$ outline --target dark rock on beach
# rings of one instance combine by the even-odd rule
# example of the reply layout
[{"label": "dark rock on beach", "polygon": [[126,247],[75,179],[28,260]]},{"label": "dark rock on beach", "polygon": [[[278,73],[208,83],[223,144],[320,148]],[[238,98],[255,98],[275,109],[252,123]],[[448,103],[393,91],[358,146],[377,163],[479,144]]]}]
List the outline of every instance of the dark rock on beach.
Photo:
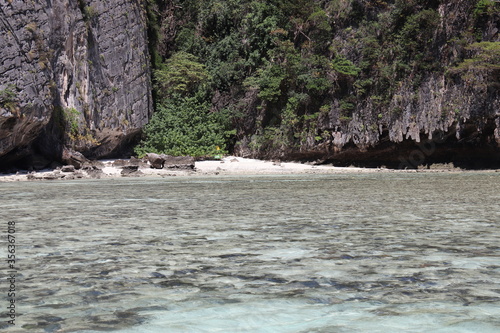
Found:
[{"label": "dark rock on beach", "polygon": [[165,161],[160,155],[153,153],[148,153],[146,156],[151,166],[151,168],[159,169],[163,169]]},{"label": "dark rock on beach", "polygon": [[87,164],[81,169],[83,170],[87,173],[90,178],[97,178],[97,179],[101,178],[102,174],[103,174],[102,167],[98,165],[94,164]]},{"label": "dark rock on beach", "polygon": [[77,169],[81,169],[85,163],[89,163],[89,160],[82,154],[78,152],[71,149],[64,149],[63,151],[62,158],[62,162],[68,165],[72,165],[73,167]]},{"label": "dark rock on beach", "polygon": [[144,174],[140,171],[139,170],[139,166],[137,165],[127,165],[122,167],[121,175],[130,177],[143,175]]},{"label": "dark rock on beach", "polygon": [[194,157],[190,156],[174,156],[162,154],[161,155],[153,153],[148,153],[146,156],[152,168],[158,169],[162,169],[165,167],[171,169],[177,169],[190,170],[194,169],[195,165],[195,161]]},{"label": "dark rock on beach", "polygon": [[165,163],[164,166],[171,169],[179,169],[190,170],[194,169],[195,165],[195,161],[194,157],[190,156],[180,156],[160,155],[165,159]]},{"label": "dark rock on beach", "polygon": [[61,166],[61,171],[64,172],[70,173],[75,172],[75,167],[72,165],[66,165],[62,167]]}]

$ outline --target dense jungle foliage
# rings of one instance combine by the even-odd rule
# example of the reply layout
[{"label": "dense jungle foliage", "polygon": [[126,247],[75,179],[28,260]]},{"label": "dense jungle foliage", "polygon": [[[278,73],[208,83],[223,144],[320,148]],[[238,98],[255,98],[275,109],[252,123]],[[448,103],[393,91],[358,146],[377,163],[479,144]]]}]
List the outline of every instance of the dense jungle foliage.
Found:
[{"label": "dense jungle foliage", "polygon": [[264,155],[269,151],[292,149],[307,144],[316,144],[331,139],[331,130],[348,127],[355,111],[363,108],[363,131],[378,131],[379,126],[388,124],[403,111],[389,108],[390,101],[398,97],[394,94],[404,81],[410,78],[416,90],[421,83],[422,77],[431,73],[446,75],[451,80],[474,81],[474,71],[481,71],[490,89],[497,89],[500,67],[500,42],[484,40],[486,23],[500,14],[500,3],[488,0],[466,1],[463,25],[450,32],[442,28],[443,19],[439,12],[440,6],[455,1],[437,0],[276,0],[264,1],[242,0],[148,0],[148,10],[157,112],[145,132],[146,138],[136,150],[140,154],[149,151],[200,156],[212,155],[216,146],[224,147],[225,152],[239,146]]}]

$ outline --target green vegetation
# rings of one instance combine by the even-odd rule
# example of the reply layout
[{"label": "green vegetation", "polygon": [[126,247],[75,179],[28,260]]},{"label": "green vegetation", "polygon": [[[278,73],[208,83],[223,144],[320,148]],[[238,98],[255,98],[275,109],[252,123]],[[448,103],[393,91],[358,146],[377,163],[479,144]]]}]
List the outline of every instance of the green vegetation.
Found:
[{"label": "green vegetation", "polygon": [[[211,112],[209,103],[201,101],[196,97],[186,97],[174,96],[173,98],[164,101],[158,107],[158,109],[151,121],[145,128],[146,139],[140,145],[136,147],[136,152],[140,157],[149,152],[162,153],[176,156],[179,155],[189,155],[197,157],[202,156],[211,156],[215,155],[217,151],[217,147],[224,147],[226,140],[233,132],[227,130],[227,111],[223,112]],[[225,153],[227,152],[224,148],[218,153]]]},{"label": "green vegetation", "polygon": [[360,70],[361,69],[354,65],[351,61],[340,56],[339,56],[332,60],[332,68],[339,73],[350,76],[355,76],[359,74]]},{"label": "green vegetation", "polygon": [[97,17],[98,13],[97,9],[96,8],[92,6],[87,4],[86,1],[82,0],[78,0],[78,5],[82,14],[84,21],[88,24]]},{"label": "green vegetation", "polygon": [[500,84],[498,79],[500,75],[500,42],[478,42],[470,45],[466,48],[470,53],[473,56],[465,59],[455,67],[449,69],[448,73],[453,74],[458,74],[464,81],[477,87],[491,87],[496,89],[500,89]]},{"label": "green vegetation", "polygon": [[488,0],[479,0],[476,5],[473,13],[475,18],[478,19],[482,16],[489,15],[493,14],[494,12],[498,12],[498,7],[494,7],[496,6],[498,1]]},{"label": "green vegetation", "polygon": [[471,51],[476,55],[472,58],[467,58],[454,69],[459,72],[464,72],[468,70],[498,71],[500,70],[500,42],[480,42],[476,43],[473,43],[465,49]]},{"label": "green vegetation", "polygon": [[35,22],[32,22],[28,23],[25,27],[25,29],[31,33],[36,33],[38,28],[36,23]]},{"label": "green vegetation", "polygon": [[479,0],[476,4],[473,12],[474,24],[474,32],[476,39],[476,41],[480,42],[483,36],[483,32],[487,29],[488,21],[497,19],[500,14],[500,2],[496,1],[488,0]]},{"label": "green vegetation", "polygon": [[99,145],[100,143],[93,135],[84,120],[82,122],[81,118],[89,117],[90,111],[87,107],[84,107],[84,116],[80,111],[73,107],[63,108],[59,106],[54,109],[55,124],[65,133],[65,135],[73,147],[89,145]]},{"label": "green vegetation", "polygon": [[[149,22],[149,36],[155,46],[150,50],[155,70],[153,75],[158,106],[138,153],[152,151],[179,154],[209,155],[216,144],[227,150],[232,140],[247,140],[255,153],[266,154],[271,151],[300,148],[303,144],[322,141],[333,131],[330,125],[346,130],[353,119],[362,119],[364,129],[373,129],[404,114],[401,108],[390,105],[401,87],[410,84],[410,90],[418,91],[427,76],[454,73],[464,77],[475,70],[482,70],[493,79],[498,71],[498,43],[481,40],[487,25],[498,12],[499,3],[486,0],[470,0],[470,12],[465,14],[471,26],[465,27],[444,48],[442,20],[437,8],[445,1],[423,0],[364,1],[352,0],[292,0],[257,1],[253,0],[207,0],[201,5],[195,0],[148,0],[146,5]],[[188,119],[194,136],[185,126],[187,120],[178,122],[177,118]],[[232,129],[236,137],[227,135],[227,129]]]},{"label": "green vegetation", "polygon": [[86,20],[91,20],[96,17],[98,13],[96,9],[94,7],[90,6],[85,6],[83,12],[84,16]]},{"label": "green vegetation", "polygon": [[163,98],[167,98],[177,94],[187,95],[196,92],[196,88],[204,81],[208,79],[208,74],[203,64],[199,63],[197,58],[193,55],[182,51],[177,53],[176,53],[161,66],[161,68],[154,71],[154,78],[156,85],[158,95]]},{"label": "green vegetation", "polygon": [[65,121],[67,125],[67,133],[71,136],[76,137],[79,133],[79,120],[80,112],[74,108],[64,108],[63,111],[63,116]]},{"label": "green vegetation", "polygon": [[16,108],[18,101],[17,93],[16,92],[16,88],[14,85],[10,84],[4,89],[0,89],[0,107],[9,110],[10,112],[14,112]]}]

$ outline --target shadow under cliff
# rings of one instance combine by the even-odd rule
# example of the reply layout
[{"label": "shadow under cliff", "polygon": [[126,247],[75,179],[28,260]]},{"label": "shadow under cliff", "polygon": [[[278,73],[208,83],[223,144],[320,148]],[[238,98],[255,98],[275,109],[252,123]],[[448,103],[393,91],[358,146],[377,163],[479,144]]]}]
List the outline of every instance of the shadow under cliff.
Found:
[{"label": "shadow under cliff", "polygon": [[350,143],[342,148],[342,150],[324,159],[324,163],[330,163],[336,166],[379,167],[385,167],[393,169],[408,169],[429,168],[438,164],[452,165],[456,168],[475,170],[486,169],[500,169],[500,149],[494,137],[495,123],[489,122],[480,132],[473,125],[463,128],[459,136],[454,129],[445,134],[437,134],[431,139],[426,139],[419,143],[407,138],[400,143],[390,142],[387,131],[383,133],[378,144],[374,147],[366,149],[361,149]]}]

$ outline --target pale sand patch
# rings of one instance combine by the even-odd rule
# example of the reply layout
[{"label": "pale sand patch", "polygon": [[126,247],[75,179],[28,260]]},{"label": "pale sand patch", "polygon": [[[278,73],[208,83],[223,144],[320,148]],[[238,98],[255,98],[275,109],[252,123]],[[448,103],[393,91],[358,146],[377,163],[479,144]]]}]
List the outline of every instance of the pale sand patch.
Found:
[{"label": "pale sand patch", "polygon": [[291,162],[277,162],[229,156],[221,160],[209,161],[200,161],[195,163],[195,167],[198,172],[207,173],[240,174],[263,174],[267,173],[271,174],[304,173],[318,173],[341,172],[372,172],[381,169],[375,169],[353,168],[354,167],[345,168],[323,165],[315,165]]},{"label": "pale sand patch", "polygon": [[[129,176],[147,176],[151,177],[188,176],[229,175],[292,174],[318,174],[341,173],[367,173],[390,172],[444,172],[453,170],[397,170],[382,168],[337,167],[330,165],[316,165],[294,162],[277,162],[231,156],[228,156],[218,160],[196,161],[194,170],[170,169],[166,168],[162,169],[155,169],[148,167],[143,167],[139,168],[139,172]],[[102,173],[98,173],[97,177],[89,175],[86,171],[79,170],[75,173],[63,173],[58,170],[42,170],[35,173],[30,177],[27,172],[19,172],[16,174],[0,174],[0,182],[26,181],[30,180],[58,179],[66,180],[77,178],[118,178],[123,177],[121,168],[113,165],[115,160],[100,160],[103,164]],[[54,178],[50,178],[53,174],[64,175],[64,177]],[[37,177],[33,179],[33,175]]]},{"label": "pale sand patch", "polygon": [[0,182],[7,182],[22,181],[26,181],[27,179],[27,175],[23,174],[14,174],[10,173],[12,174],[0,174]]}]

